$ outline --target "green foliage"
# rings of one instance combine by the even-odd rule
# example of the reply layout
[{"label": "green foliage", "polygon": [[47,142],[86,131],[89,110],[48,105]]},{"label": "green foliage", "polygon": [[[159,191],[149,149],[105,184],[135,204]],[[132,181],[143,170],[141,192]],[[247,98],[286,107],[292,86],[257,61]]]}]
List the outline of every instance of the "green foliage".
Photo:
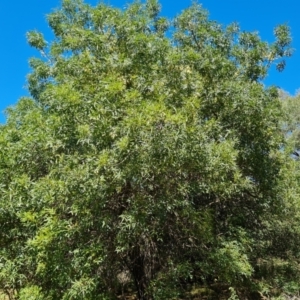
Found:
[{"label": "green foliage", "polygon": [[282,94],[282,100],[285,116],[283,124],[283,130],[286,137],[289,141],[291,145],[290,146],[295,149],[300,149],[300,134],[299,125],[300,121],[299,116],[300,110],[299,106],[300,100],[300,96],[299,94],[293,97],[289,95],[286,95]]},{"label": "green foliage", "polygon": [[41,292],[41,288],[37,286],[28,286],[30,287],[25,287],[20,290],[19,297],[18,299],[23,300],[44,300],[47,298],[44,298]]},{"label": "green foliage", "polygon": [[27,33],[27,39],[30,46],[34,47],[39,50],[43,50],[46,46],[47,45],[46,41],[45,41],[43,36],[40,32],[34,31]]},{"label": "green foliage", "polygon": [[226,292],[234,299],[241,295],[248,296],[252,293],[270,293],[275,289],[280,292],[299,289],[299,237],[298,166],[283,150],[282,109],[276,88],[265,88],[260,82],[266,75],[270,64],[279,62],[279,70],[284,67],[283,58],[290,55],[290,36],[287,26],[280,26],[275,30],[276,42],[271,45],[261,41],[257,33],[241,32],[235,23],[223,29],[218,23],[209,20],[207,12],[195,3],[172,21],[160,16],[160,6],[157,1],[135,2],[122,11],[103,4],[91,7],[78,0],[64,0],[61,8],[47,17],[56,39],[48,45],[39,32],[28,33],[28,42],[43,54],[43,59],[30,59],[31,72],[27,79],[32,98],[22,98],[15,107],[7,109],[8,122],[0,128],[0,231],[0,289],[16,291],[18,299],[114,299],[131,291],[140,299],[169,299],[187,296],[194,285],[203,287],[215,295]]}]

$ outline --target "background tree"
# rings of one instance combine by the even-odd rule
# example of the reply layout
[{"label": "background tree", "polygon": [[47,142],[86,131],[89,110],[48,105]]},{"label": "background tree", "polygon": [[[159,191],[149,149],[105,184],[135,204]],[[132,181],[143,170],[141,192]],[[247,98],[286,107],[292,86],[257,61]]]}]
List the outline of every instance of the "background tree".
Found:
[{"label": "background tree", "polygon": [[1,188],[0,213],[1,239],[0,283],[1,289],[22,299],[63,299],[113,299],[132,288],[139,300],[185,298],[193,286],[209,287],[205,290],[214,300],[220,294],[229,292],[244,299],[262,293],[279,293],[298,288],[298,238],[297,171],[293,160],[282,151],[283,139],[281,128],[281,105],[276,88],[265,88],[261,83],[273,61],[281,71],[285,63],[280,59],[290,55],[290,35],[286,25],[275,28],[276,41],[271,45],[261,41],[256,33],[241,32],[235,23],[225,28],[209,19],[206,11],[196,4],[185,10],[173,22],[159,16],[160,6],[155,0],[132,4],[123,11],[101,4],[92,8],[80,1],[64,0],[61,9],[49,15],[48,20],[56,39],[49,45],[39,32],[29,32],[28,37],[29,44],[38,49],[43,56],[29,60],[33,71],[27,78],[32,98],[22,98],[15,107],[8,110],[8,121],[0,129],[0,166]]},{"label": "background tree", "polygon": [[300,149],[300,145],[299,120],[299,102],[300,96],[298,93],[296,96],[292,96],[283,92],[281,92],[281,97],[283,105],[285,116],[285,118],[283,124],[283,130],[286,137],[289,141],[291,145],[291,146],[295,151]]}]

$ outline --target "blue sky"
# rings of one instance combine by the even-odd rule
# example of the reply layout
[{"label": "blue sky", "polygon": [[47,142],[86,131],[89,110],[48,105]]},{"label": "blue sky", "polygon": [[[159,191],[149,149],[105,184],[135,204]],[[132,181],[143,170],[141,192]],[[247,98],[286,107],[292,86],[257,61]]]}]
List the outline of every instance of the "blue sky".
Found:
[{"label": "blue sky", "polygon": [[[3,112],[5,108],[16,103],[20,97],[28,95],[26,88],[26,76],[30,71],[28,64],[28,58],[38,55],[36,51],[30,48],[26,41],[25,35],[28,30],[37,30],[43,32],[47,40],[50,41],[54,39],[46,21],[46,15],[54,9],[60,6],[60,0],[0,0],[0,22],[2,46],[0,48],[0,122],[5,122],[5,118]],[[273,69],[265,81],[265,85],[275,85],[285,90],[291,94],[295,94],[300,87],[300,74],[299,70],[300,64],[300,20],[299,16],[300,6],[300,0],[199,0],[203,7],[209,11],[210,19],[215,20],[224,25],[234,22],[238,22],[242,30],[251,31],[258,31],[262,39],[270,42],[274,41],[273,30],[276,25],[284,23],[291,27],[293,40],[292,46],[295,50],[292,58],[288,59],[286,68],[283,73],[279,73]],[[162,8],[162,15],[173,17],[191,4],[190,0],[161,0]],[[124,7],[128,1],[124,0],[105,0],[104,2],[117,7]],[[98,4],[98,0],[84,0],[93,5]]]}]

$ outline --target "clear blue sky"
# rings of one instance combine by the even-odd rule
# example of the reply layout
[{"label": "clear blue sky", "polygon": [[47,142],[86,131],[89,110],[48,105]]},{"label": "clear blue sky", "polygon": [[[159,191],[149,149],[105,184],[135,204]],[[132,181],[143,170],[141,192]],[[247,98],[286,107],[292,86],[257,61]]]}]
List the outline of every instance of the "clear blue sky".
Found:
[{"label": "clear blue sky", "polygon": [[[46,15],[60,5],[60,0],[0,0],[0,18],[1,38],[0,59],[1,66],[0,71],[0,123],[6,121],[2,112],[6,107],[15,103],[21,96],[28,95],[26,88],[26,76],[30,71],[28,65],[28,58],[38,55],[36,51],[30,48],[26,41],[25,35],[27,31],[36,29],[44,33],[47,40],[50,41],[53,37],[46,21]],[[272,69],[270,74],[265,81],[266,85],[276,85],[294,95],[300,87],[300,19],[299,15],[300,7],[300,0],[199,0],[203,7],[209,11],[211,19],[215,20],[224,25],[234,22],[238,22],[242,30],[251,31],[258,31],[262,39],[270,42],[274,41],[273,30],[276,25],[284,23],[288,24],[292,30],[294,54],[292,58],[288,59],[285,71],[281,74]],[[181,10],[190,5],[191,1],[187,0],[161,0],[162,8],[163,6],[162,15],[171,17],[181,12]],[[105,0],[104,2],[114,6],[124,7],[128,0]],[[94,5],[98,3],[98,0],[86,0],[86,2]]]}]

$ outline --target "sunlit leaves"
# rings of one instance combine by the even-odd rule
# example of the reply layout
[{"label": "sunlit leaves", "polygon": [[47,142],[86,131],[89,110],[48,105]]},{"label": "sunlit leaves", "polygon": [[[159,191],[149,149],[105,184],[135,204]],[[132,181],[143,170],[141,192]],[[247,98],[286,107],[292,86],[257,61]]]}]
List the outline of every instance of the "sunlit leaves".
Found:
[{"label": "sunlit leaves", "polygon": [[40,50],[43,50],[47,44],[43,37],[43,36],[40,32],[34,31],[32,31],[27,33],[27,38],[28,42],[31,46],[36,48]]}]

